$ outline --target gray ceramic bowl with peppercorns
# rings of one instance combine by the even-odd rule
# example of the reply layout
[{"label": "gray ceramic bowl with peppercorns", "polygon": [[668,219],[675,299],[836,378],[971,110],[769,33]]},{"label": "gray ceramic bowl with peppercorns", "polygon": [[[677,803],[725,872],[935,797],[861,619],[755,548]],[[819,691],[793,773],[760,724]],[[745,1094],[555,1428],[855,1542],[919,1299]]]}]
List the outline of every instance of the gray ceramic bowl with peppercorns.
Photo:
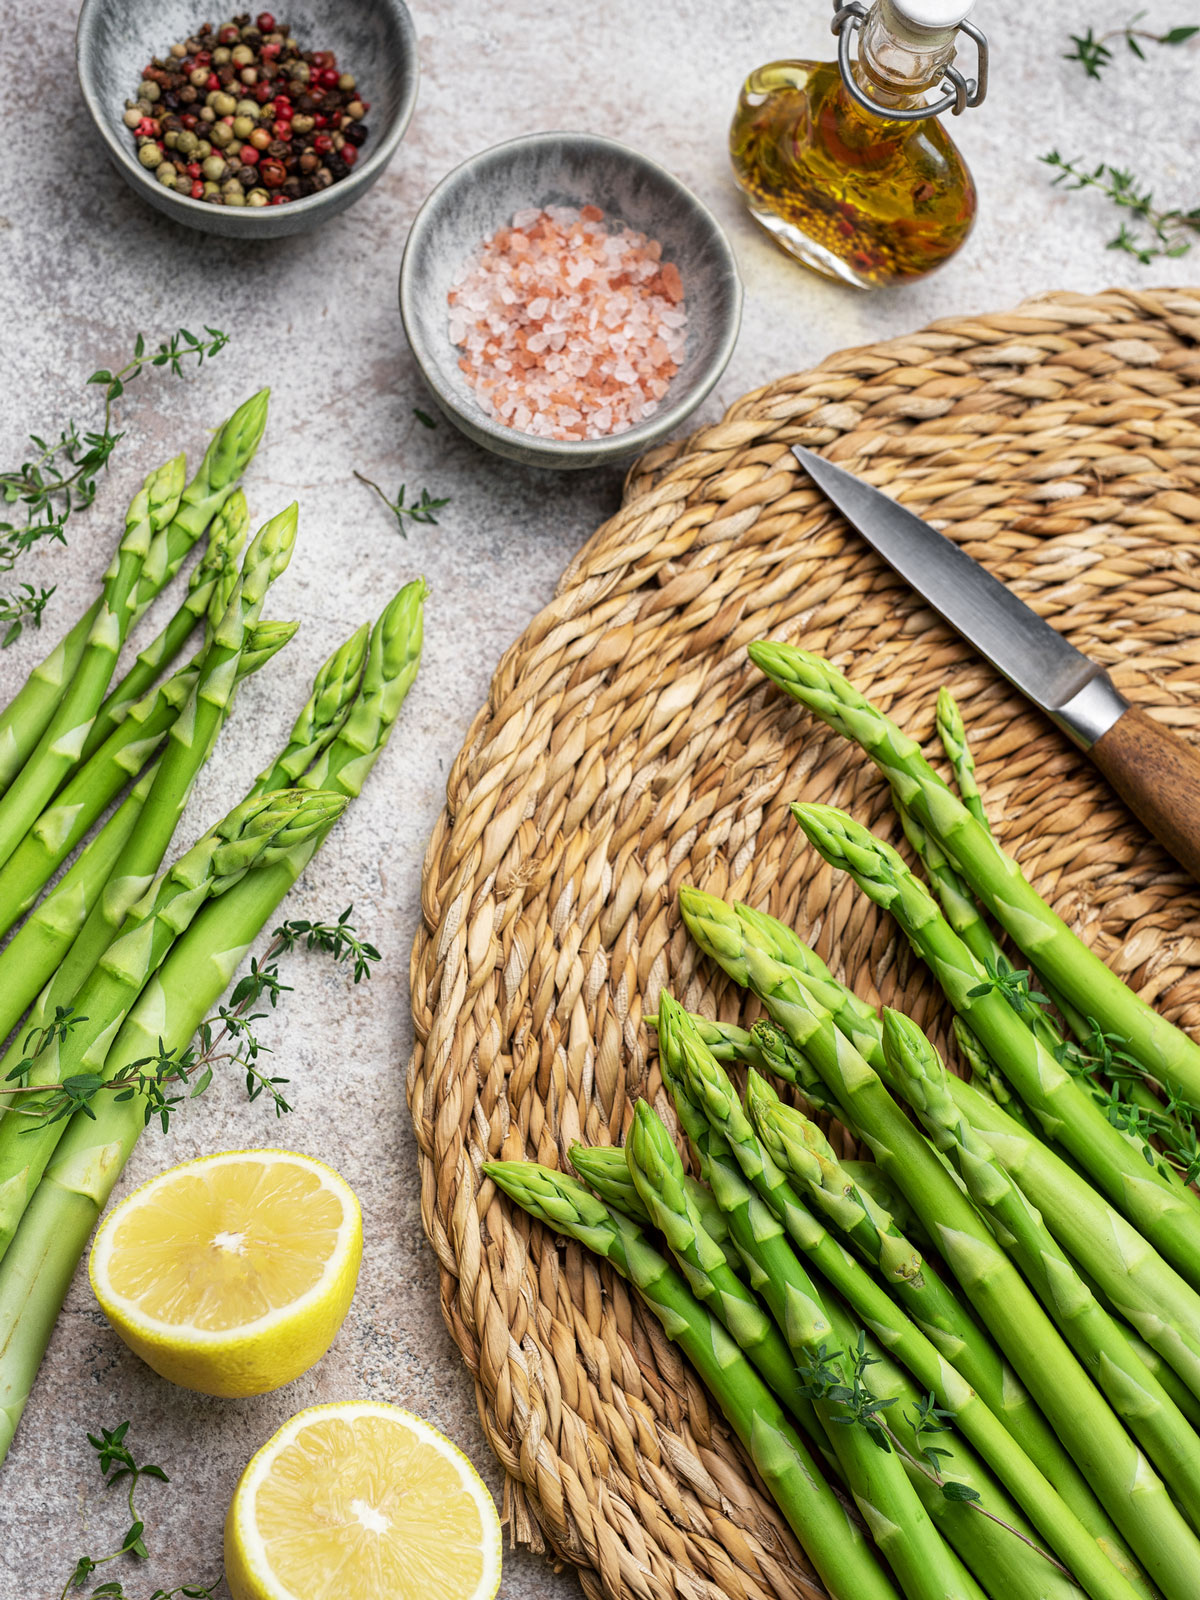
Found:
[{"label": "gray ceramic bowl with peppercorns", "polygon": [[[154,207],[185,225],[222,236],[261,239],[306,232],[354,203],[383,172],[402,138],[416,102],[418,71],[414,26],[403,0],[281,1],[278,12],[215,12],[201,0],[83,0],[76,32],[77,69],[84,98],[111,157],[128,184]],[[201,40],[206,60],[177,52],[208,21],[213,31]],[[158,84],[143,75],[154,59],[179,67]],[[144,81],[156,88],[148,119],[134,107]],[[205,185],[217,182],[221,204],[202,197]],[[296,54],[324,53],[303,63]],[[177,172],[171,164],[181,159],[188,170]],[[205,137],[221,127],[220,142]]]},{"label": "gray ceramic bowl with peppercorns", "polygon": [[[742,288],[731,246],[715,217],[678,178],[654,161],[607,137],[584,133],[551,132],[527,135],[484,150],[449,173],[427,197],[410,230],[401,266],[400,302],[403,325],[414,357],[441,409],[464,434],[493,453],[532,466],[571,470],[613,462],[645,450],[676,430],[711,392],[731,358],[740,327]],[[450,341],[448,294],[483,243],[499,229],[508,230],[517,212],[546,206],[599,207],[612,231],[624,223],[660,244],[663,262],[674,263],[683,288],[687,319],[685,354],[656,411],[623,431],[576,440],[539,436],[506,425],[484,411],[459,365],[463,351]]]}]

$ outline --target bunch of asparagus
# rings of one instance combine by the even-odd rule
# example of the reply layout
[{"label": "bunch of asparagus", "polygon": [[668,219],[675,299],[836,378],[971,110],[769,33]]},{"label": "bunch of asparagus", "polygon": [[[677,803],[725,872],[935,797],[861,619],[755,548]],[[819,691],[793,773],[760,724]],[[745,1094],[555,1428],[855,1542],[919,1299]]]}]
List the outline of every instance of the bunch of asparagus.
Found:
[{"label": "bunch of asparagus", "polygon": [[[831,807],[797,804],[791,810],[813,847],[890,914],[943,989],[969,1081],[950,1073],[923,1031],[901,1013],[877,1010],[837,981],[813,950],[773,917],[687,887],[679,893],[683,922],[701,949],[759,1001],[766,1014],[750,1031],[690,1015],[664,993],[657,1018],[660,1069],[701,1182],[687,1176],[672,1133],[645,1101],[636,1105],[624,1146],[570,1151],[582,1179],[526,1162],[489,1162],[485,1174],[538,1220],[604,1256],[634,1287],[703,1376],[835,1600],[904,1596],[908,1600],[1194,1600],[1200,1593],[1200,1199],[1193,1188],[1200,1048],[1124,986],[1042,901],[989,832],[959,709],[943,690],[936,720],[960,792],[944,783],[911,740],[823,659],[778,643],[760,643],[749,654],[780,687],[865,751],[887,777],[907,837],[927,870],[927,885],[890,845]],[[829,1136],[833,1124],[868,1151],[872,1160],[841,1161]],[[855,1503],[868,1537],[845,1515],[839,1489]],[[1026,966],[1005,955],[1004,934]]]},{"label": "bunch of asparagus", "polygon": [[[184,806],[234,704],[238,685],[288,643],[297,627],[262,617],[269,587],[289,564],[298,525],[295,505],[267,521],[245,548],[249,513],[238,483],[263,436],[268,398],[265,390],[245,403],[217,431],[194,478],[187,485],[182,455],[150,475],[129,509],[122,541],[96,601],[0,714],[0,935],[20,924],[0,954],[0,1038],[13,1035],[0,1068],[0,1460],[7,1451],[88,1236],[150,1115],[163,1070],[179,1079],[190,1042],[225,991],[240,961],[363,784],[388,738],[420,662],[425,585],[416,579],[397,594],[374,624],[360,626],[319,670],[285,746],[227,816],[164,868]],[[130,628],[205,535],[206,545],[175,613],[114,688],[115,669]],[[47,886],[82,842],[65,875]]]}]

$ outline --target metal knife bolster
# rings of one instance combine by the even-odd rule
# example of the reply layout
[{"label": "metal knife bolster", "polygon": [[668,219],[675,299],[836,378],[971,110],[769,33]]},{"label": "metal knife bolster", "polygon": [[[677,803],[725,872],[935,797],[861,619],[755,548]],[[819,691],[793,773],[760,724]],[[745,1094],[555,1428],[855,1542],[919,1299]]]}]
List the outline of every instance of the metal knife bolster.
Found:
[{"label": "metal knife bolster", "polygon": [[1129,708],[1130,704],[1114,686],[1106,671],[1099,669],[1079,690],[1060,706],[1045,708],[1050,718],[1078,746],[1085,751],[1091,749]]}]

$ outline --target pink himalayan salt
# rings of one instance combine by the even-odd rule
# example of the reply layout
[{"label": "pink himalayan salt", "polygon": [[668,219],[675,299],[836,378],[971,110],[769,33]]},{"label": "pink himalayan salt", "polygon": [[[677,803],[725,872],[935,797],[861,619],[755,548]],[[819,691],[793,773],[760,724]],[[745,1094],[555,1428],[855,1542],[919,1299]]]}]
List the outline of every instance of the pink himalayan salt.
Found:
[{"label": "pink himalayan salt", "polygon": [[601,210],[591,205],[578,209],[553,206],[516,212],[511,225],[486,240],[448,294],[451,343],[465,351],[458,363],[483,410],[497,421],[527,434],[563,440],[595,439],[627,430],[656,411],[683,359],[686,337],[685,291],[676,265],[661,262],[662,245],[623,225],[609,233]]}]

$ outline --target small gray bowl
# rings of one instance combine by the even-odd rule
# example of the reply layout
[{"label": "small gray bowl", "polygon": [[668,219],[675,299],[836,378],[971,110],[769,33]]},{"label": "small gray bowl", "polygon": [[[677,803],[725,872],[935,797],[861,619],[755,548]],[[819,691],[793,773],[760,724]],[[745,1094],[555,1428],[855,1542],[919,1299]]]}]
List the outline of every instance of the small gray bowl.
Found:
[{"label": "small gray bowl", "polygon": [[[611,139],[586,133],[532,134],[486,149],[450,172],[428,196],[412,225],[400,269],[400,307],[406,335],[418,364],[441,409],[463,433],[492,452],[527,465],[563,469],[588,468],[642,451],[675,430],[711,391],[731,357],[740,326],[742,290],[731,246],[713,214],[677,179],[660,165]],[[685,358],[656,414],[627,431],[596,440],[558,441],[525,434],[492,420],[479,406],[458,366],[459,352],[449,339],[447,294],[465,264],[486,238],[524,208],[551,204],[580,206],[591,203],[603,209],[608,219],[625,223],[662,243],[664,259],[676,263],[683,280],[687,315]]]},{"label": "small gray bowl", "polygon": [[345,70],[353,72],[370,107],[366,120],[370,134],[350,175],[318,193],[283,205],[258,208],[216,206],[167,189],[138,161],[134,137],[121,121],[126,99],[134,96],[144,67],[154,56],[164,56],[174,42],[184,40],[206,19],[220,25],[237,7],[216,14],[195,0],[83,0],[76,29],[77,70],[84,99],[113,161],[130,186],[157,209],[188,226],[220,236],[265,239],[308,231],[357,201],[385,170],[404,134],[416,101],[418,74],[415,29],[403,0],[342,0],[334,7],[320,0],[279,0],[278,14],[292,28],[303,49],[333,49]]}]

